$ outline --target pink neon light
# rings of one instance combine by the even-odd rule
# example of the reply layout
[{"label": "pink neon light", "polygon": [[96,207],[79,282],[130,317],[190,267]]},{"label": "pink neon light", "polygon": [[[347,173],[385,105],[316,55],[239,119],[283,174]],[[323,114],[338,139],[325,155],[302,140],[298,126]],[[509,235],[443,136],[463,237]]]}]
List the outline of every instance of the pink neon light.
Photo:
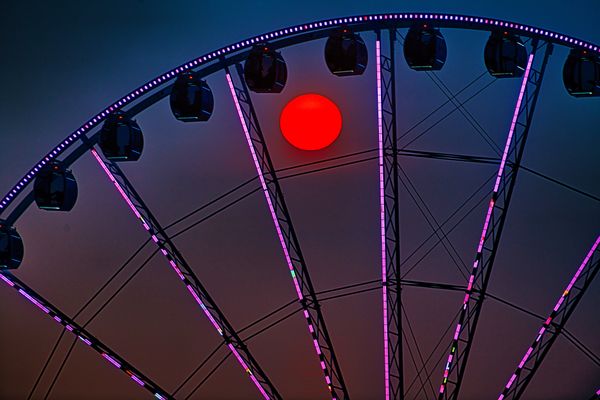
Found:
[{"label": "pink neon light", "polygon": [[43,311],[48,314],[49,313],[49,309],[44,306],[37,300],[23,290],[22,289],[18,289],[19,294],[20,293],[32,303],[42,310]]},{"label": "pink neon light", "polygon": [[[495,204],[495,198],[498,193],[499,187],[505,167],[516,126],[517,121],[531,69],[535,53],[531,53],[528,58],[528,63],[522,81],[516,105],[511,122],[501,161],[495,181],[492,197],[490,200],[483,227],[477,249],[477,256],[474,262],[465,298],[463,300],[463,313],[466,311],[476,272],[479,264],[479,260],[487,234],[493,211]],[[451,364],[452,354],[455,350],[457,341],[461,331],[461,326],[460,322],[457,326],[453,340],[452,348],[445,371],[449,371]],[[446,383],[444,379],[439,393],[443,393]]]},{"label": "pink neon light", "polygon": [[272,217],[289,270],[292,275],[298,298],[302,301],[303,295],[296,277],[295,272],[288,249],[283,236],[278,218],[271,200],[261,167],[250,136],[249,130],[245,121],[243,114],[230,74],[227,71],[226,76],[227,80],[240,122],[246,138],[261,184]]},{"label": "pink neon light", "polygon": [[114,359],[109,355],[105,353],[102,353],[102,356],[112,364],[116,367],[120,369],[121,369],[121,364]]},{"label": "pink neon light", "polygon": [[549,37],[561,42],[565,45],[571,46],[571,44],[598,52],[598,46],[556,33],[509,22],[476,17],[442,14],[392,14],[373,15],[321,21],[287,28],[265,35],[257,36],[222,48],[214,52],[206,54],[179,66],[144,84],[104,109],[86,122],[73,132],[33,167],[5,196],[0,203],[0,212],[9,205],[16,197],[31,181],[43,165],[60,154],[74,143],[76,139],[99,124],[111,113],[150,91],[159,84],[171,80],[179,73],[204,63],[221,54],[228,54],[241,48],[246,47],[264,39],[265,37],[274,38],[298,32],[311,30],[326,26],[345,24],[349,21],[354,22],[368,21],[387,19],[433,19],[474,22],[480,25],[495,25],[506,26],[529,33],[533,32],[542,36]]},{"label": "pink neon light", "polygon": [[[231,76],[226,70],[226,78],[235,107],[245,136],[263,191],[280,243],[282,249],[291,275],[293,280],[299,301],[304,299],[289,252],[288,248],[283,236],[279,220],[272,202],[260,163],[253,144],[248,127],[245,120]],[[314,327],[311,329],[310,315],[306,309],[304,309],[304,315],[307,320],[310,334],[315,338]],[[320,356],[322,352],[316,339],[314,339],[314,343],[317,354]],[[327,371],[323,369],[327,381]]]},{"label": "pink neon light", "polygon": [[132,380],[133,380],[141,386],[145,386],[145,383],[136,376],[132,374],[131,376]]},{"label": "pink neon light", "polygon": [[[97,161],[119,192],[130,208],[134,213],[137,218],[141,220],[144,225],[145,223],[144,219],[141,215],[131,201],[123,189],[114,176],[110,171],[106,165],[102,160],[95,149],[91,148],[91,152]],[[149,227],[145,229],[149,231]],[[144,226],[147,227],[147,225]]]},{"label": "pink neon light", "polygon": [[387,298],[387,270],[386,247],[385,207],[384,166],[383,129],[382,90],[381,57],[381,42],[378,38],[376,41],[376,68],[377,90],[377,107],[378,129],[379,165],[379,186],[380,208],[380,225],[381,249],[382,296],[384,349],[384,374],[385,396],[386,400],[390,400],[389,353],[389,337]]},{"label": "pink neon light", "polygon": [[259,390],[265,399],[269,400],[269,397],[258,381],[245,362],[241,357],[237,350],[233,345],[234,344],[229,343],[228,346],[233,354],[244,369],[249,375],[251,379]]},{"label": "pink neon light", "polygon": [[502,174],[504,169],[512,139],[515,129],[521,105],[526,87],[534,56],[534,53],[530,53],[528,63],[527,65],[524,78],[522,82],[521,87],[510,128],[508,138],[504,150],[494,188],[494,193],[497,193],[500,183]]},{"label": "pink neon light", "polygon": [[186,286],[188,290],[192,295],[196,301],[201,307],[204,312],[210,321],[221,336],[223,335],[223,333],[222,329],[212,315],[210,314],[205,305],[190,285],[186,285]]},{"label": "pink neon light", "polygon": [[[98,154],[95,149],[90,149],[95,158],[123,198],[132,210],[138,219],[140,219],[145,229],[150,233],[150,228],[146,223],[144,219],[135,207],[119,183]],[[202,309],[219,334],[222,336],[223,332],[219,325],[190,285],[186,285],[188,290]],[[255,377],[248,368],[237,350],[230,344],[230,348],[232,352],[236,357],[242,366],[250,375],[251,379],[264,397],[265,399],[269,399],[269,397]],[[178,273],[179,276],[183,281],[185,278],[178,267],[174,260],[170,259],[166,253],[162,252],[165,256],[174,270]],[[152,233],[153,239],[158,246],[162,246],[155,240]],[[160,247],[161,250],[165,248]]]},{"label": "pink neon light", "polygon": [[575,283],[579,278],[584,269],[588,264],[590,259],[600,244],[600,235],[599,235],[590,249],[571,280],[566,289],[561,295],[556,305],[553,310],[551,315],[543,324],[535,340],[534,345],[529,347],[527,351],[518,365],[517,369],[505,387],[502,393],[497,400],[502,400],[514,382],[514,379],[524,367],[535,347],[539,342],[546,331],[546,328],[552,319],[552,315],[557,312],[566,297]]},{"label": "pink neon light", "polygon": [[90,340],[82,336],[78,336],[78,338],[86,344],[86,345],[91,346],[91,344],[92,344]]},{"label": "pink neon light", "polygon": [[[58,311],[54,310],[51,311],[46,307],[41,304],[46,301],[42,300],[36,300],[24,290],[15,285],[11,280],[3,279],[7,284],[17,290],[21,294],[28,299],[34,304],[43,310],[47,314],[51,315],[56,313]],[[69,332],[74,332],[74,328],[68,324],[56,314],[51,317],[57,322],[65,327]],[[116,367],[121,369],[121,364],[112,356],[106,353],[100,353],[103,357]],[[80,335],[77,335],[78,338],[84,342],[87,346],[92,346],[92,341],[85,337]],[[130,375],[136,382],[142,386],[145,386],[144,382],[138,378]],[[156,398],[161,399],[165,399],[158,393],[154,393]],[[4,277],[3,276],[0,272],[0,277]]]},{"label": "pink neon light", "polygon": [[0,278],[4,281],[9,285],[12,287],[14,287],[14,283],[11,281],[1,273],[0,274]]},{"label": "pink neon light", "polygon": [[[455,331],[454,340],[457,340],[461,329],[461,324],[458,324]],[[452,357],[452,356],[453,355],[449,356]],[[450,359],[451,361],[451,358]]]}]

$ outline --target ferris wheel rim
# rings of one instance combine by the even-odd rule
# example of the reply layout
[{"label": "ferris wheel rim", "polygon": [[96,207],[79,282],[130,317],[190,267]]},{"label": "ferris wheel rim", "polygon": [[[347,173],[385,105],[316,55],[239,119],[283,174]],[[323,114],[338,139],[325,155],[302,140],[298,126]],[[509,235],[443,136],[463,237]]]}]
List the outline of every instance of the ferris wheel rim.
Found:
[{"label": "ferris wheel rim", "polygon": [[[201,77],[207,76],[235,63],[244,58],[248,50],[257,44],[268,41],[272,48],[284,48],[322,38],[342,26],[351,27],[356,32],[393,28],[409,27],[417,23],[430,23],[436,27],[487,31],[504,30],[518,35],[540,39],[553,44],[589,51],[600,56],[600,45],[557,32],[515,22],[479,16],[441,13],[424,13],[385,13],[332,18],[296,25],[265,33],[225,46],[184,63],[148,81],[99,112],[70,134],[50,151],[27,172],[0,201],[0,216],[34,179],[41,168],[62,154],[79,140],[90,140],[86,135],[103,122],[108,116],[141,98],[141,103],[134,104],[128,113],[133,116],[147,108],[167,95],[171,85],[164,86],[181,73],[203,67],[199,72],[204,72]],[[71,162],[77,160],[89,147],[85,147]],[[143,101],[147,94],[155,98],[150,101]],[[18,218],[8,218],[9,224],[17,220]],[[32,202],[32,197],[26,207]]]}]

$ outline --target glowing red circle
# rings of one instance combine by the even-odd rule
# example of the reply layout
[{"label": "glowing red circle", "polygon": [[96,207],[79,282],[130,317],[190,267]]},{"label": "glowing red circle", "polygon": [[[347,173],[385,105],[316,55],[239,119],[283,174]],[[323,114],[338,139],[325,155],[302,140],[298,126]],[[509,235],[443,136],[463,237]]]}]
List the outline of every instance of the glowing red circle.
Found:
[{"label": "glowing red circle", "polygon": [[283,135],[288,142],[299,149],[306,150],[317,150],[325,148],[334,142],[339,135],[342,125],[342,118],[340,110],[334,102],[324,96],[317,94],[303,94],[291,100],[283,109],[280,116],[280,128]]}]

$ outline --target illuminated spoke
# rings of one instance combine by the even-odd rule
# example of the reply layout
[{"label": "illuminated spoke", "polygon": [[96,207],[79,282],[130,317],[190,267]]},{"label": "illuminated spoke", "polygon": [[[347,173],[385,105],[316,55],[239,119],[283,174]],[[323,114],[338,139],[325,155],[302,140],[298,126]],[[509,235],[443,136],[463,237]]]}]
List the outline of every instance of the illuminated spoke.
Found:
[{"label": "illuminated spoke", "polygon": [[239,120],[265,197],[286,262],[289,271],[312,339],[313,345],[319,359],[320,366],[324,375],[326,384],[334,400],[339,398],[348,399],[349,395],[333,347],[325,322],[300,246],[278,179],[276,172],[271,160],[249,92],[241,66],[237,63],[236,67],[239,86],[235,86],[230,71],[226,68],[226,78]]},{"label": "illuminated spoke", "polygon": [[[318,299],[311,282],[279,183],[282,179],[372,160],[379,160],[381,239],[386,399],[405,396],[402,357],[402,337],[409,336],[402,331],[400,284],[398,204],[398,155],[500,164],[466,291],[439,394],[439,398],[457,398],[493,264],[518,170],[522,169],[597,201],[598,197],[521,166],[520,162],[546,64],[553,42],[571,49],[564,70],[563,80],[568,93],[576,97],[600,95],[596,79],[586,63],[600,57],[600,47],[567,35],[513,22],[490,18],[440,13],[391,13],[336,18],[300,24],[255,36],[220,48],[173,68],[143,84],[94,115],[47,153],[0,199],[0,215],[8,214],[0,223],[5,244],[2,253],[10,253],[1,266],[0,279],[71,332],[75,332],[80,340],[100,353],[106,361],[127,373],[131,379],[160,398],[169,398],[149,380],[85,332],[86,323],[80,327],[65,316],[5,270],[17,268],[23,259],[20,235],[12,234],[19,219],[35,200],[40,208],[69,211],[72,201],[58,207],[37,202],[42,196],[35,196],[29,185],[38,179],[43,180],[50,167],[69,166],[90,151],[132,211],[163,255],[217,332],[222,336],[223,342],[265,399],[281,398],[248,349],[247,341],[257,333],[242,340],[216,305],[175,246],[163,227],[158,223],[118,166],[112,161],[106,162],[95,149],[99,136],[97,129],[108,119],[118,115],[134,116],[171,94],[181,76],[191,76],[195,81],[225,69],[228,83],[258,175],[247,184],[259,182],[267,202],[325,380],[334,399],[349,397],[318,302],[341,297],[335,295]],[[379,151],[378,155],[278,177],[270,159],[243,77],[239,75],[240,85],[235,87],[227,68],[246,60],[258,44],[269,43],[275,50],[330,37],[338,31],[378,32],[376,47],[378,125],[379,148],[358,152],[353,155]],[[396,144],[404,135],[397,137],[395,119],[394,60],[393,47],[396,30],[402,28],[417,31],[457,28],[491,32],[492,36],[524,36],[534,49],[525,68],[518,64],[525,74],[505,147],[500,160],[488,158],[406,150],[406,146],[417,140],[455,111],[460,111],[475,129],[493,148],[498,147],[464,105],[492,84],[494,80],[460,103],[457,97],[484,76],[486,72],[455,94],[434,75],[430,76],[449,99],[405,133],[410,133],[431,115],[450,103],[456,107],[398,149]],[[425,205],[424,209],[432,217],[431,228],[439,239],[421,260],[439,243],[456,253],[447,237],[454,227],[443,230]],[[182,234],[251,195],[251,191],[178,232]],[[539,42],[545,43],[546,51],[539,73],[532,65]],[[390,54],[381,44],[380,30],[390,30]],[[565,337],[593,360],[598,358],[565,332]],[[202,113],[196,120],[206,120],[212,111],[212,96]],[[431,65],[412,62],[406,57],[412,69],[427,68]],[[189,121],[195,115],[174,113],[177,119]],[[546,336],[557,326],[555,317],[546,330]],[[500,76],[503,71],[491,71],[486,56],[486,67],[493,76]],[[420,261],[402,270],[407,275]],[[371,289],[362,288],[346,294],[357,294]],[[357,61],[363,72],[367,62]],[[336,68],[340,76],[349,71]],[[34,387],[33,392],[44,373],[45,366]],[[200,211],[195,210],[176,224]],[[58,377],[58,373],[48,391],[47,397]],[[406,176],[407,188],[413,185]],[[418,377],[424,387],[429,375],[426,380]],[[525,356],[526,363],[533,357]]]},{"label": "illuminated spoke", "polygon": [[534,376],[542,362],[563,329],[576,307],[600,269],[600,236],[598,236],[581,264],[560,297],[550,314],[537,333],[536,338],[526,352],[497,400],[510,399],[519,399],[522,395]]},{"label": "illuminated spoke", "polygon": [[383,322],[384,367],[385,400],[404,398],[404,384],[401,304],[399,223],[398,162],[395,86],[395,66],[394,43],[396,39],[396,30],[389,30],[389,48],[382,48],[381,32],[377,30],[376,51],[376,71],[379,165],[380,230]]},{"label": "illuminated spoke", "polygon": [[84,328],[78,324],[38,294],[15,276],[6,271],[0,270],[0,278],[3,282],[16,291],[34,305],[71,333],[82,342],[102,356],[107,361],[115,367],[124,372],[136,383],[153,394],[158,399],[169,399],[172,397],[163,389],[104,344],[96,338]]},{"label": "illuminated spoke", "polygon": [[538,40],[534,40],[520,88],[504,149],[486,214],[474,262],[463,301],[457,326],[454,333],[439,392],[439,400],[448,399],[457,399],[467,363],[483,301],[501,236],[516,177],[523,153],[525,144],[530,127],[544,73],[553,46],[549,43],[545,44],[546,48],[539,72],[533,69],[533,60],[538,49]]},{"label": "illuminated spoke", "polygon": [[165,232],[116,163],[103,161],[96,150],[92,148],[91,153],[131,210],[140,222],[169,264],[171,268],[175,271],[184,285],[216,330],[224,339],[240,365],[265,399],[280,399],[281,397],[262,369],[251,354],[248,348],[217,306],[182,255]]}]

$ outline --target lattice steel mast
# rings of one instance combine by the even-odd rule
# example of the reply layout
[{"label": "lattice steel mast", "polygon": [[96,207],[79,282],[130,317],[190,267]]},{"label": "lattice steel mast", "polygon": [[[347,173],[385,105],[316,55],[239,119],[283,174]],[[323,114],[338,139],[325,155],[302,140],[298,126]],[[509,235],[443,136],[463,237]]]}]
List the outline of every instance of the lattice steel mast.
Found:
[{"label": "lattice steel mast", "polygon": [[378,129],[380,213],[382,293],[383,313],[385,399],[403,399],[404,391],[401,304],[399,230],[398,148],[397,143],[395,80],[395,61],[394,46],[396,39],[396,30],[392,28],[389,32],[389,47],[387,51],[382,48],[381,39],[381,32],[377,30],[376,49],[377,107]]}]

